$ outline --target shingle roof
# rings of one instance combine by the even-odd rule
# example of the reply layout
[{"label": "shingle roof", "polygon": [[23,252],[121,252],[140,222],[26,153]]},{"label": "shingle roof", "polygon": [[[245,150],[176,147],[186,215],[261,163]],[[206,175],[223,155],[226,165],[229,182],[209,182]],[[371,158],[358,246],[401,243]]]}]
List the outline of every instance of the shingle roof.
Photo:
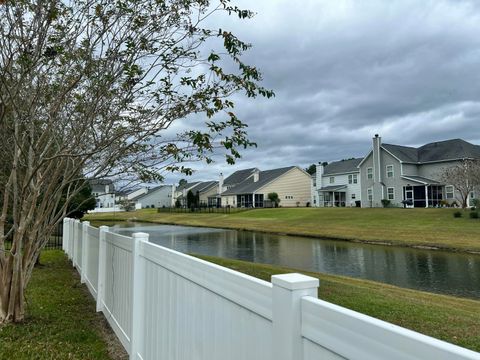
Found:
[{"label": "shingle roof", "polygon": [[347,187],[347,185],[332,185],[334,186],[329,186],[319,189],[319,191],[326,192],[339,191],[337,190],[346,189]]},{"label": "shingle roof", "polygon": [[242,182],[230,189],[222,193],[222,195],[248,194],[252,193],[289,171],[296,167],[294,165],[289,167],[281,168],[263,171],[259,171],[259,178],[257,182],[254,182],[253,176],[246,179]]},{"label": "shingle roof", "polygon": [[382,144],[383,149],[384,148],[402,161],[405,162],[418,162],[418,148],[397,145],[389,144]]},{"label": "shingle roof", "polygon": [[450,139],[452,140],[441,141],[429,143],[418,148],[409,147],[389,144],[382,144],[383,148],[390,152],[402,161],[405,162],[419,163],[458,159],[469,158],[480,158],[480,146],[472,144],[461,139]]},{"label": "shingle roof", "polygon": [[134,201],[135,201],[140,199],[155,192],[156,191],[164,187],[165,187],[165,185],[161,185],[150,189],[148,189],[146,193],[140,194],[136,196],[129,200]]},{"label": "shingle roof", "polygon": [[183,185],[179,185],[176,189],[177,192],[183,191],[184,188],[188,189],[193,187],[200,183],[201,182],[194,182],[190,183],[187,183]]},{"label": "shingle roof", "polygon": [[198,190],[199,193],[206,191],[207,191],[213,187],[218,185],[218,182],[216,181],[209,181],[205,182],[200,182],[190,189],[188,190],[195,194]]},{"label": "shingle roof", "polygon": [[324,175],[335,174],[354,172],[358,172],[359,170],[357,167],[363,159],[364,158],[354,158],[356,159],[345,160],[334,162],[331,163],[325,166],[324,171]]},{"label": "shingle roof", "polygon": [[242,182],[247,179],[250,175],[254,173],[254,171],[259,169],[254,168],[250,168],[248,169],[240,170],[236,171],[228,177],[223,182],[224,186],[231,185],[236,185]]},{"label": "shingle roof", "polygon": [[427,185],[437,185],[441,184],[441,183],[435,180],[419,176],[413,175],[405,175],[401,177],[407,180],[410,180],[421,183]]}]

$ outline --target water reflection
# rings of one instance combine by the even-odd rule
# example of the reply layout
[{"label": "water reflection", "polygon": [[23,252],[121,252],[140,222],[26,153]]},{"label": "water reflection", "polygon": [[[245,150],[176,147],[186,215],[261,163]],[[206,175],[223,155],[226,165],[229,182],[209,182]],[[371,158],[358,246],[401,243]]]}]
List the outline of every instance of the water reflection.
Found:
[{"label": "water reflection", "polygon": [[266,263],[301,269],[368,279],[403,287],[464,297],[480,298],[480,255],[458,254],[438,251],[388,247],[386,246],[359,244],[339,241],[276,235],[244,231],[135,223],[123,223],[114,226],[112,230],[127,235],[142,231],[150,234],[150,241],[185,253],[195,253],[262,263]]}]

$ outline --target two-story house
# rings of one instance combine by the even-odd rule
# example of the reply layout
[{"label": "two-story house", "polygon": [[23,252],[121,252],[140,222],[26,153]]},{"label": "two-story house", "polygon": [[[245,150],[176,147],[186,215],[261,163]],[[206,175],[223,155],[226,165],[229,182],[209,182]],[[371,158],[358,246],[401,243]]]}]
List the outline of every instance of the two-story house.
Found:
[{"label": "two-story house", "polygon": [[361,202],[361,186],[360,171],[358,167],[363,158],[350,159],[333,162],[325,166],[321,164],[317,165],[313,190],[313,205],[317,207],[333,207],[360,206]]},{"label": "two-story house", "polygon": [[[430,143],[418,148],[388,144],[383,144],[379,135],[374,136],[372,149],[359,164],[361,186],[362,190],[362,207],[382,207],[382,199],[387,199],[395,206],[401,206],[407,204],[414,207],[426,207],[439,206],[443,201],[461,203],[459,195],[451,184],[445,184],[442,180],[445,169],[459,164],[466,159],[480,159],[480,146],[472,144],[460,139],[455,139]],[[476,197],[472,193],[469,198]]]}]

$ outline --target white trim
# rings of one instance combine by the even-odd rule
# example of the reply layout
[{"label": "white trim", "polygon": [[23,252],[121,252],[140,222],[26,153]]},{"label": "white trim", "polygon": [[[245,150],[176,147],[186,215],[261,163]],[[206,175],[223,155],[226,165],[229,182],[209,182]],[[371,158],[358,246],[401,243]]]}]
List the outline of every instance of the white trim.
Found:
[{"label": "white trim", "polygon": [[[395,187],[387,187],[387,200],[395,200]],[[390,199],[389,196],[389,189],[391,189],[394,191],[392,192],[393,198]]]},{"label": "white trim", "polygon": [[384,149],[383,145],[381,145],[380,148],[384,150],[393,157],[401,163],[404,162],[396,156],[391,152],[385,148]]},{"label": "white trim", "polygon": [[[386,173],[386,177],[387,179],[390,178],[394,178],[395,176],[394,168],[394,164],[388,164],[385,169]],[[388,170],[389,167],[391,167],[392,171],[391,169],[392,176],[388,176],[389,171]]]},{"label": "white trim", "polygon": [[360,172],[360,168],[359,170],[353,171],[344,172],[338,173],[325,173],[321,176],[323,177],[327,177],[331,175],[336,175],[334,176],[340,175],[357,174],[361,173]]},{"label": "white trim", "polygon": [[[373,167],[369,167],[367,168],[366,169],[366,176],[367,180],[371,180],[370,179],[374,180],[374,174]],[[369,177],[369,170],[371,170],[371,175],[373,176]]]},{"label": "white trim", "polygon": [[359,168],[373,152],[373,147],[372,150],[369,151],[369,152],[357,166]]},{"label": "white trim", "polygon": [[[446,185],[445,188],[445,199],[447,200],[451,199],[455,199],[455,187],[452,185]],[[451,198],[447,197],[448,192],[449,193],[453,194]],[[448,191],[447,188],[451,188],[453,190],[450,192]]]},{"label": "white trim", "polygon": [[[367,201],[372,201],[372,203],[374,199],[373,192],[373,187],[369,187],[371,188],[367,188]],[[370,197],[369,192],[370,191],[371,193],[371,199],[368,197]]]}]

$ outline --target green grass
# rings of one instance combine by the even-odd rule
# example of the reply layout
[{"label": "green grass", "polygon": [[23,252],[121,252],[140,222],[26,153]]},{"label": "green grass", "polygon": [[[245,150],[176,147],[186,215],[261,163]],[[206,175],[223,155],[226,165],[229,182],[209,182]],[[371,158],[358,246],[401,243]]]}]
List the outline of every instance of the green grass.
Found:
[{"label": "green grass", "polygon": [[274,266],[227,259],[196,255],[198,257],[258,278],[269,281],[272,275],[284,273],[299,272],[320,279],[319,298],[324,300],[424,334],[480,352],[480,301],[459,298],[399,288],[394,286],[359,279],[301,271]]},{"label": "green grass", "polygon": [[261,231],[287,234],[319,237],[404,246],[432,247],[455,251],[465,251],[480,252],[480,220],[469,218],[467,210],[462,218],[454,218],[453,213],[459,210],[451,209],[434,209],[366,208],[362,209],[356,208],[281,208],[277,209],[260,209],[228,214],[213,214],[157,213],[155,209],[140,210],[135,212],[94,214],[86,216],[86,220],[109,221],[134,220],[161,223],[198,226],[204,226]]},{"label": "green grass", "polygon": [[63,252],[59,250],[49,250],[42,253],[41,261],[42,265],[35,269],[26,293],[27,305],[27,316],[23,323],[0,326],[0,359],[110,359],[109,352],[118,351],[113,344],[107,342],[111,340],[112,336],[105,328],[105,322],[102,315],[96,313],[94,300],[89,294],[87,289],[82,285],[76,272],[71,266]]}]

